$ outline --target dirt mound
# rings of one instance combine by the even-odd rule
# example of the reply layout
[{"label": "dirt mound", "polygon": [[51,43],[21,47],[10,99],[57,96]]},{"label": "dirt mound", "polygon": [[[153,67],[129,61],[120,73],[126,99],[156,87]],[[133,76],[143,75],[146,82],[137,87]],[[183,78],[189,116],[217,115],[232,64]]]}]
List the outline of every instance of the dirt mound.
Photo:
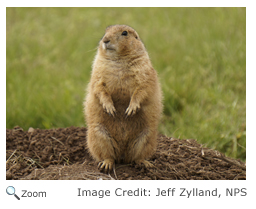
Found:
[{"label": "dirt mound", "polygon": [[114,172],[108,175],[98,171],[96,162],[90,156],[86,149],[86,128],[73,127],[43,130],[30,128],[27,132],[18,126],[14,129],[6,129],[6,179],[28,180],[35,179],[115,179],[123,180],[128,179],[137,179],[141,180],[148,179],[195,179],[202,180],[207,179],[218,180],[223,179],[227,180],[240,179],[246,179],[246,167],[243,162],[226,157],[220,152],[204,147],[192,139],[182,140],[159,135],[158,140],[158,147],[156,153],[151,157],[150,161],[155,167],[150,169],[146,169],[137,165],[131,164],[127,165],[123,164],[117,164]]}]

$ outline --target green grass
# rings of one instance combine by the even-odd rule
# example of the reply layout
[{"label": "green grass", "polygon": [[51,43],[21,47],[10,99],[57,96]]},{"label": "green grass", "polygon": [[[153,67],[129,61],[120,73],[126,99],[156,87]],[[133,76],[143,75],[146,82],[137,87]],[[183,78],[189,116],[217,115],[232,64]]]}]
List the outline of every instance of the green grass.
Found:
[{"label": "green grass", "polygon": [[82,104],[85,96],[85,90],[90,76],[91,66],[98,43],[104,33],[106,26],[114,24],[127,24],[135,28],[144,42],[152,61],[153,65],[158,72],[164,94],[164,115],[159,129],[164,135],[183,138],[194,138],[204,145],[221,151],[229,156],[245,160],[246,134],[246,8],[241,8],[7,8],[6,37],[6,122],[7,129],[18,125],[25,129],[30,127],[47,129],[56,127],[85,126]]}]

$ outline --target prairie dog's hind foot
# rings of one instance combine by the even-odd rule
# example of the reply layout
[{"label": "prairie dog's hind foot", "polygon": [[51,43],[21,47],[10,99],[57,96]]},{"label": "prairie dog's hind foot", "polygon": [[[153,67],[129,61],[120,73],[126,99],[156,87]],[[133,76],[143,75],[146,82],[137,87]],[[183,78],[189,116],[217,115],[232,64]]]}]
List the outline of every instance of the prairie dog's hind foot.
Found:
[{"label": "prairie dog's hind foot", "polygon": [[155,167],[153,164],[146,160],[140,159],[142,160],[136,160],[135,163],[140,166],[143,167],[147,168],[151,168]]},{"label": "prairie dog's hind foot", "polygon": [[100,162],[99,161],[98,168],[101,172],[103,172],[108,173],[113,170],[114,160],[112,159],[106,159],[104,160]]}]

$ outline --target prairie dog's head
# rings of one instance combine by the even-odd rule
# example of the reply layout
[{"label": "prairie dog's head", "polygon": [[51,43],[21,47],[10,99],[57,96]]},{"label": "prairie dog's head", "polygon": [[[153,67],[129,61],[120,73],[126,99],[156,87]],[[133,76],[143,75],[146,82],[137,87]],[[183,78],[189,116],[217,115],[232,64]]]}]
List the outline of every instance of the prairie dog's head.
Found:
[{"label": "prairie dog's head", "polygon": [[145,48],[139,37],[138,33],[132,28],[128,26],[124,25],[115,25],[107,27],[104,35],[100,42],[99,46],[99,50],[101,54],[108,57],[112,57],[133,56],[137,56],[146,52]]}]

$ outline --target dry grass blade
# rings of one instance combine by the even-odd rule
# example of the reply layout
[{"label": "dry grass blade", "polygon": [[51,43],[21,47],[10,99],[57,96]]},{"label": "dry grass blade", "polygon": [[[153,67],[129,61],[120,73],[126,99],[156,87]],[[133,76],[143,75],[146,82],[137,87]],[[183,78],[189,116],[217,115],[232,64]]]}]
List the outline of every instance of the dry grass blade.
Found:
[{"label": "dry grass blade", "polygon": [[55,140],[63,145],[65,144],[63,143],[59,140],[54,137],[51,136],[51,138]]},{"label": "dry grass blade", "polygon": [[116,181],[118,179],[116,174],[115,165],[115,163],[113,166],[113,170],[115,177]]},{"label": "dry grass blade", "polygon": [[6,165],[12,157],[16,152],[16,150],[13,152],[12,153],[8,159],[7,158]]}]

